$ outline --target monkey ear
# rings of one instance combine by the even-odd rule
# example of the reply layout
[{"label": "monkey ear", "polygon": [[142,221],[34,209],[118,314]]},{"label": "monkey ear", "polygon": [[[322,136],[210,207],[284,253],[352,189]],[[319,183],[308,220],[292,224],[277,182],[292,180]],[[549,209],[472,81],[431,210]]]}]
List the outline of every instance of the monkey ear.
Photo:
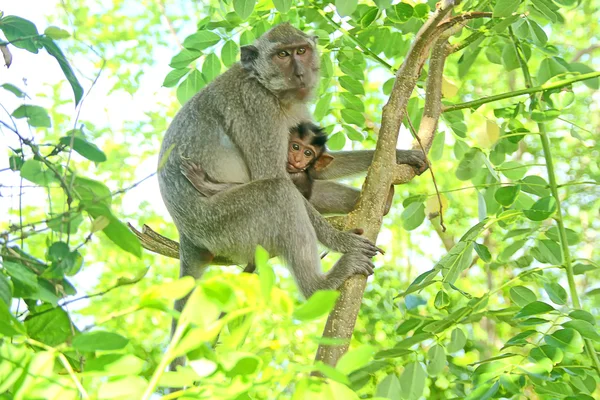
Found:
[{"label": "monkey ear", "polygon": [[315,162],[314,167],[315,171],[319,171],[325,168],[334,160],[333,156],[327,153],[323,153]]},{"label": "monkey ear", "polygon": [[252,45],[245,45],[240,48],[241,54],[240,58],[242,66],[246,69],[253,69],[253,63],[258,57],[259,52],[256,46]]}]

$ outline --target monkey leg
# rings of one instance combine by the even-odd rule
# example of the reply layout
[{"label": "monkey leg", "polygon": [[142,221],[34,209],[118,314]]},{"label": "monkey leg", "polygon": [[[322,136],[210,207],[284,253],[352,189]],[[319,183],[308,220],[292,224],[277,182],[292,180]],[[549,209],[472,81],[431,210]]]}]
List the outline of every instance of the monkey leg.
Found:
[{"label": "monkey leg", "polygon": [[193,162],[186,159],[182,159],[181,170],[182,173],[197,191],[204,196],[209,197],[217,193],[239,185],[236,183],[217,183],[210,180],[205,172],[198,163]]},{"label": "monkey leg", "polygon": [[[316,290],[324,288],[334,289],[346,278],[356,273],[370,274],[372,270],[371,256],[375,254],[374,245],[366,239],[354,234],[337,231],[323,221],[319,222],[318,226],[314,225],[316,216],[308,213],[304,199],[290,181],[287,177],[254,181],[217,194],[209,198],[201,198],[188,204],[185,214],[176,214],[175,219],[181,235],[187,237],[198,248],[208,249],[212,254],[230,257],[238,262],[253,262],[256,246],[261,245],[272,255],[279,255],[286,261],[303,294],[308,297]],[[329,236],[323,243],[334,250],[355,253],[352,263],[345,261],[337,264],[331,272],[326,275],[322,273],[317,244],[316,228],[321,232],[321,237]],[[313,208],[312,212],[322,219]]]},{"label": "monkey leg", "polygon": [[[212,253],[205,249],[196,246],[188,239],[184,235],[180,235],[180,277],[191,276],[195,279],[199,279],[214,257]],[[190,295],[190,293],[184,297],[175,301],[175,309],[180,312],[182,311]],[[171,363],[170,368],[171,371],[175,371],[177,366],[183,366],[186,358],[182,356],[177,358]],[[177,320],[173,319],[171,331],[171,337],[174,333],[177,325]]]}]

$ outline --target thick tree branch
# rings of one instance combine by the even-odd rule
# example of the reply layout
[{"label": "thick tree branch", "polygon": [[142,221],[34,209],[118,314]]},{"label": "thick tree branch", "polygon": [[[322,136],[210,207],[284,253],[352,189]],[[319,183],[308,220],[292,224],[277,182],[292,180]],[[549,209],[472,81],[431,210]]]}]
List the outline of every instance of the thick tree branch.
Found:
[{"label": "thick tree branch", "polygon": [[[406,182],[415,176],[414,171],[409,166],[410,172],[400,166],[393,169],[389,167],[395,164],[395,150],[401,123],[404,118],[406,105],[416,84],[427,49],[443,33],[436,29],[458,1],[446,0],[439,3],[437,10],[420,29],[406,58],[396,75],[396,80],[389,99],[382,112],[382,123],[373,160],[368,172],[358,204],[357,209],[350,214],[346,228],[359,227],[363,228],[367,237],[375,241],[380,230],[388,191],[393,182]],[[342,285],[340,297],[329,317],[324,330],[323,337],[345,339],[347,344],[334,346],[330,345],[320,345],[315,359],[334,366],[348,348],[348,342],[352,335],[366,284],[366,277],[357,275],[350,278]],[[431,131],[430,135],[421,138],[425,148],[429,149],[437,121],[432,119],[436,112],[435,107],[439,108],[438,117],[441,110],[441,104],[426,110],[422,119],[419,134]],[[430,76],[440,74],[439,81],[441,90],[441,71],[436,72],[430,67]],[[445,48],[446,38],[440,39],[443,44],[435,45],[434,49]],[[444,53],[439,59],[438,64],[443,68]],[[441,99],[441,92],[433,98]]]}]

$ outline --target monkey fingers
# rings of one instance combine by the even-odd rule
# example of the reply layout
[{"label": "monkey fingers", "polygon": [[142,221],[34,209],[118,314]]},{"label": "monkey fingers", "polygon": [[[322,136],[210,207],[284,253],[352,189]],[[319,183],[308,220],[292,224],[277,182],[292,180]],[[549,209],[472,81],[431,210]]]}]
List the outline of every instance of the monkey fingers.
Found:
[{"label": "monkey fingers", "polygon": [[[351,229],[347,232],[358,235],[362,235],[364,233],[364,229],[360,228],[353,228],[355,229]],[[385,254],[385,251],[382,249],[376,246],[379,253],[380,252],[381,254]],[[392,185],[392,189],[393,191],[393,187]]]},{"label": "monkey fingers", "polygon": [[344,253],[355,252],[359,252],[367,257],[372,258],[379,252],[383,251],[368,239],[352,232],[339,232],[337,239],[331,249],[337,251]]}]

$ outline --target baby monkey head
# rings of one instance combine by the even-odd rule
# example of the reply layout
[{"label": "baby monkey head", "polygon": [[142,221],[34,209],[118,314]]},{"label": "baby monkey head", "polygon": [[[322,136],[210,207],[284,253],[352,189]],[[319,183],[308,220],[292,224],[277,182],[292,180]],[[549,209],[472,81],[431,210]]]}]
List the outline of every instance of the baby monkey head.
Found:
[{"label": "baby monkey head", "polygon": [[271,92],[281,100],[287,102],[291,101],[304,102],[309,100],[319,80],[319,56],[316,44],[317,36],[310,36],[292,26],[287,22],[274,27],[256,40],[253,45],[248,45],[241,47],[241,65],[248,71]]},{"label": "baby monkey head", "polygon": [[310,168],[318,171],[324,168],[332,162],[334,157],[327,153],[325,147],[327,140],[327,136],[323,129],[312,123],[302,123],[290,130],[290,134],[287,169],[288,173],[296,173],[306,171]]}]

